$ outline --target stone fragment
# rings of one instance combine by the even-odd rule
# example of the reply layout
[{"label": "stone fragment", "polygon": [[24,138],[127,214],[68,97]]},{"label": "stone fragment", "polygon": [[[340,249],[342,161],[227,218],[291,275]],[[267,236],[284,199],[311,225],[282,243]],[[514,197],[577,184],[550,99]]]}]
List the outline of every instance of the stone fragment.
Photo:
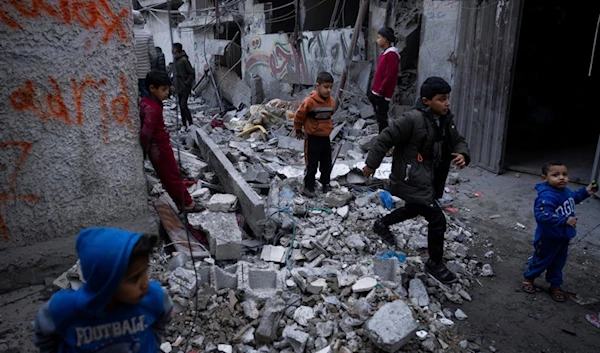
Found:
[{"label": "stone fragment", "polygon": [[366,333],[370,340],[379,348],[387,352],[397,352],[407,343],[412,339],[419,326],[413,315],[411,309],[401,300],[398,300],[384,305],[366,322]]}]

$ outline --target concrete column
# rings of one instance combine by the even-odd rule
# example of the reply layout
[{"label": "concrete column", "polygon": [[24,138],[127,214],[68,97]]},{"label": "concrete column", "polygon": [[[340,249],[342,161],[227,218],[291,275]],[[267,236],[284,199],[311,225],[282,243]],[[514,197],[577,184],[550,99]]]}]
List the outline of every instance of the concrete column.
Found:
[{"label": "concrete column", "polygon": [[[130,0],[24,0],[0,2],[0,87],[0,246],[0,250],[27,246],[54,239],[72,236],[85,227],[133,220],[149,214],[141,148],[138,141],[139,124],[137,79],[134,71],[135,63]],[[65,244],[64,251],[74,249],[74,243]]]}]

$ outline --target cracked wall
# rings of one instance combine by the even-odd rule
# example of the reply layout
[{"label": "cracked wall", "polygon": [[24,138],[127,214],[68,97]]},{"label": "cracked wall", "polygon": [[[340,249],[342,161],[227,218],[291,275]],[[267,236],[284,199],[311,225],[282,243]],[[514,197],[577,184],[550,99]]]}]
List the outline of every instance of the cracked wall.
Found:
[{"label": "cracked wall", "polygon": [[83,227],[110,223],[148,214],[147,197],[141,149],[138,142],[139,118],[137,104],[137,78],[135,74],[131,6],[130,0],[31,0],[0,2],[0,82],[3,88],[0,94],[0,243],[0,249],[28,245],[77,233]]}]

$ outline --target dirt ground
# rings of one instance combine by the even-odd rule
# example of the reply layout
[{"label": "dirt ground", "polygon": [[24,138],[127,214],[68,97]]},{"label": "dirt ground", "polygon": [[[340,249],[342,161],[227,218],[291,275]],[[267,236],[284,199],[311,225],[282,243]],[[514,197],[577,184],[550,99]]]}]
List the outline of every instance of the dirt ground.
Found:
[{"label": "dirt ground", "polygon": [[[543,279],[537,281],[541,290],[536,294],[526,294],[520,290],[522,274],[532,250],[531,244],[535,223],[533,218],[532,205],[535,195],[533,185],[539,181],[539,177],[509,173],[497,176],[477,168],[469,168],[461,171],[461,178],[466,179],[456,186],[457,192],[453,207],[458,211],[453,215],[463,220],[478,231],[470,253],[486,263],[491,263],[495,273],[495,277],[479,278],[481,286],[471,291],[473,302],[466,302],[459,307],[469,316],[467,320],[458,322],[456,329],[458,334],[479,345],[482,352],[490,351],[488,347],[493,346],[497,352],[517,353],[542,352],[595,353],[600,352],[600,330],[586,321],[585,314],[600,312],[600,303],[582,306],[570,300],[565,303],[555,303],[548,294]],[[600,199],[590,199],[575,208],[579,215],[578,236],[573,242],[565,272],[564,289],[576,293],[585,298],[600,298],[600,289],[597,285],[600,267],[597,259],[600,252]],[[50,295],[44,286],[37,286],[0,296],[0,352],[35,352],[31,340],[30,323],[39,305]],[[492,259],[484,259],[484,253],[494,251]],[[469,197],[478,192],[481,197]],[[580,185],[569,185],[574,189]],[[516,225],[518,221],[525,229]],[[497,218],[489,216],[501,215]]]}]

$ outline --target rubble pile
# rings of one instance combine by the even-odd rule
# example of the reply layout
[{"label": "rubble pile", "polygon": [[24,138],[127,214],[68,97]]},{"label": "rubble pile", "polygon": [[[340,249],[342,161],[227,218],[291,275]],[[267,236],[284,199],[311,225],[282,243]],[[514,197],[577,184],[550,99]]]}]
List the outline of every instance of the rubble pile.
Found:
[{"label": "rubble pile", "polygon": [[[291,353],[314,352],[426,352],[479,351],[477,343],[459,339],[452,329],[456,321],[468,319],[467,313],[454,307],[470,300],[473,286],[481,285],[477,276],[494,276],[492,268],[468,253],[475,232],[459,220],[447,215],[446,245],[444,254],[448,266],[460,279],[452,285],[443,284],[424,271],[424,263],[427,257],[427,222],[421,217],[392,226],[397,245],[394,249],[386,245],[372,232],[373,222],[404,202],[381,188],[391,171],[391,157],[386,157],[373,180],[366,180],[360,172],[377,129],[368,105],[350,106],[337,112],[336,126],[332,136],[335,163],[332,175],[332,190],[312,200],[300,195],[304,170],[303,143],[290,136],[292,129],[290,114],[298,103],[274,100],[265,104],[227,113],[223,118],[200,103],[189,104],[201,125],[220,146],[242,175],[266,199],[264,234],[248,234],[237,197],[221,189],[217,179],[206,163],[197,157],[185,131],[176,136],[189,144],[175,156],[180,159],[182,170],[190,182],[190,193],[208,208],[202,213],[188,215],[188,225],[208,238],[209,252],[192,259],[184,252],[175,252],[166,244],[151,261],[151,277],[168,289],[174,302],[176,314],[161,347],[162,352],[280,352]],[[59,287],[76,289],[84,282],[76,265],[54,282]],[[177,133],[174,113],[170,112],[168,124]],[[451,172],[448,182],[456,185],[461,179]],[[450,203],[454,186],[448,185],[445,197]],[[155,183],[154,190],[161,193],[160,183]]]},{"label": "rubble pile", "polygon": [[[293,113],[300,102],[276,100],[221,115],[202,104],[190,105],[203,128],[218,145],[248,183],[265,198],[267,206],[264,234],[250,236],[245,232],[235,196],[202,186],[216,181],[204,162],[184,151],[182,155],[182,167],[188,176],[203,180],[191,192],[208,207],[204,213],[188,215],[189,224],[209,237],[210,258],[191,260],[182,252],[157,256],[152,266],[152,276],[170,290],[178,313],[169,329],[163,351],[187,347],[197,351],[276,352],[370,352],[377,348],[389,352],[448,352],[459,347],[476,351],[476,343],[459,340],[450,329],[457,321],[468,318],[462,310],[449,308],[471,300],[470,289],[478,283],[477,276],[493,276],[492,268],[468,253],[474,232],[460,221],[448,216],[445,256],[449,268],[458,275],[460,281],[451,285],[442,284],[424,271],[427,243],[427,222],[420,218],[392,226],[398,246],[390,250],[371,230],[373,221],[404,202],[381,189],[391,170],[391,157],[386,157],[373,180],[366,180],[360,171],[377,130],[372,108],[367,102],[351,99],[356,105],[347,104],[335,114],[335,131],[331,135],[335,163],[332,174],[332,190],[316,199],[304,198],[300,193],[304,171],[303,142],[293,138]],[[454,186],[448,185],[443,201],[451,203]],[[448,183],[455,185],[461,180],[456,173],[450,173]],[[194,146],[182,130],[179,138]]]},{"label": "rubble pile", "polygon": [[[423,219],[409,220],[392,228],[397,238],[397,249],[388,249],[370,230],[374,219],[389,212],[381,202],[380,191],[356,197],[348,192],[329,196],[328,207],[318,207],[296,195],[291,197],[298,206],[279,214],[290,221],[291,233],[281,232],[278,237],[257,247],[240,250],[239,246],[243,241],[232,228],[225,229],[226,224],[235,224],[233,213],[211,212],[189,216],[191,224],[212,223],[212,227],[204,226],[220,245],[215,256],[201,261],[182,261],[183,254],[156,256],[152,276],[169,289],[176,305],[177,316],[168,331],[167,342],[173,343],[187,339],[192,349],[203,351],[270,352],[368,352],[378,348],[387,352],[444,352],[459,346],[459,341],[449,329],[459,320],[468,319],[461,309],[451,310],[449,306],[472,300],[469,291],[478,282],[477,277],[494,275],[489,267],[468,254],[473,232],[458,220],[448,217],[445,258],[450,269],[458,274],[459,282],[446,286],[424,272],[427,224]],[[235,255],[219,256],[225,250],[238,255],[239,261],[230,261]],[[284,184],[281,194],[289,193],[291,188]],[[197,311],[197,322],[192,323]]]}]

